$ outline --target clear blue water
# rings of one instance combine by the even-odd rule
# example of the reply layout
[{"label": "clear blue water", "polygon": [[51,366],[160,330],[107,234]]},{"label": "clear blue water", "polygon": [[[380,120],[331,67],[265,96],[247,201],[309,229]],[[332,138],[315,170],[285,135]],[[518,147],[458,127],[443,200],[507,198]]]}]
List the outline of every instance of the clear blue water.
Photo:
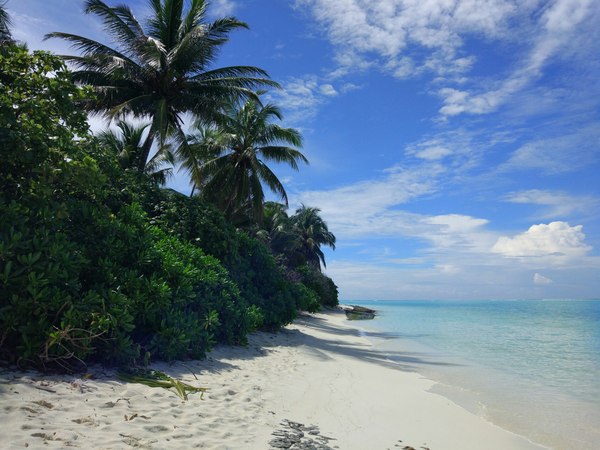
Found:
[{"label": "clear blue water", "polygon": [[550,300],[546,301],[356,301],[347,303],[364,305],[378,310],[379,316],[373,321],[361,322],[379,349],[384,351],[404,369],[418,371],[439,383],[435,390],[498,425],[555,449],[600,449],[600,301]]}]

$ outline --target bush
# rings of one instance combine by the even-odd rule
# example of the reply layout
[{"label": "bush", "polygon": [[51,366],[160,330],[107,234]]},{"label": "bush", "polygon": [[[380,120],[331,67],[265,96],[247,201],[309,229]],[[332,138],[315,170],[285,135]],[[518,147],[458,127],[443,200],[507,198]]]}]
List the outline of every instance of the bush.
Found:
[{"label": "bush", "polygon": [[318,298],[321,305],[332,307],[339,305],[338,296],[338,289],[333,280],[325,275],[321,272],[308,265],[303,265],[295,270],[300,274],[302,283],[314,292]]},{"label": "bush", "polygon": [[90,361],[129,365],[153,357],[167,360],[202,357],[215,341],[243,345],[248,332],[259,327],[277,329],[293,320],[298,308],[315,311],[319,300],[333,302],[335,284],[310,273],[306,273],[307,286],[288,279],[264,244],[228,224],[221,214],[199,200],[157,188],[145,176],[121,170],[115,155],[97,145],[77,104],[86,100],[89,93],[74,86],[63,63],[57,57],[41,52],[31,54],[11,45],[0,50],[0,144],[3,160],[0,170],[0,359],[25,366],[77,370]]},{"label": "bush", "polygon": [[246,303],[258,307],[262,315],[262,327],[269,329],[277,329],[295,319],[297,308],[296,304],[298,291],[293,288],[292,283],[286,279],[269,250],[264,244],[242,231],[237,230],[225,220],[220,212],[196,197],[190,198],[172,191],[155,189],[146,199],[146,207],[153,222],[170,234],[180,236],[221,261],[240,290],[240,294]]},{"label": "bush", "polygon": [[321,309],[321,305],[318,298],[317,294],[311,289],[301,283],[293,283],[294,290],[296,291],[295,295],[297,307],[298,309],[312,313],[317,312]]},{"label": "bush", "polygon": [[73,85],[63,64],[56,57],[43,53],[28,54],[25,50],[10,47],[0,54],[0,138],[4,160],[0,170],[0,358],[27,366],[77,369],[83,360],[128,364],[149,356],[166,359],[203,356],[215,340],[231,343],[243,343],[248,330],[263,320],[260,313],[241,298],[237,287],[217,260],[207,255],[199,248],[152,225],[136,199],[142,198],[150,187],[143,177],[121,172],[114,156],[98,148],[88,135],[85,119],[73,102],[83,99],[85,93]]}]

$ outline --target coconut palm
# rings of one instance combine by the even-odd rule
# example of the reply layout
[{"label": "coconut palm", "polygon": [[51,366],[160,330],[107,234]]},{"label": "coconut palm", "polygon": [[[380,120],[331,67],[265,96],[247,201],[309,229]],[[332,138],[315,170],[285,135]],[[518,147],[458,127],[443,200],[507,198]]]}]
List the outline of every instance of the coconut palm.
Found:
[{"label": "coconut palm", "polygon": [[236,66],[211,69],[220,49],[228,40],[229,32],[239,28],[247,28],[246,24],[232,17],[223,18],[207,23],[206,13],[208,2],[204,0],[147,0],[151,14],[143,26],[126,5],[111,7],[101,0],[85,0],[85,11],[101,18],[107,31],[116,46],[112,47],[88,38],[63,32],[50,33],[45,38],[61,38],[69,41],[82,56],[62,56],[76,68],[72,76],[77,83],[93,86],[97,96],[84,106],[90,111],[104,114],[109,118],[122,117],[128,114],[152,119],[138,167],[139,171],[143,169],[156,136],[163,142],[172,133],[183,134],[181,128],[184,114],[188,112],[208,119],[226,102],[254,95],[251,90],[260,86],[277,86],[262,69],[249,66]]},{"label": "coconut palm", "polygon": [[335,249],[336,238],[328,229],[326,222],[319,215],[320,209],[301,205],[290,219],[300,237],[301,252],[306,259],[307,263],[320,271],[321,269],[321,262],[325,268],[326,266],[324,254],[321,249],[322,244]]},{"label": "coconut palm", "polygon": [[10,29],[11,23],[11,19],[8,13],[5,8],[6,2],[0,4],[0,46],[5,44],[14,42],[11,33]]},{"label": "coconut palm", "polygon": [[[122,120],[117,122],[118,132],[112,129],[108,129],[98,134],[98,139],[101,144],[110,149],[117,155],[120,164],[123,169],[135,170],[139,167],[143,152],[144,136],[151,123],[136,125]],[[165,184],[172,174],[172,167],[174,164],[174,157],[168,145],[164,145],[145,163],[144,172],[159,184]],[[166,165],[170,167],[163,167]]]},{"label": "coconut palm", "polygon": [[187,142],[193,144],[195,161],[182,161],[186,167],[191,167],[198,162],[193,171],[188,168],[197,186],[202,186],[202,196],[215,204],[230,218],[244,211],[256,223],[262,223],[264,197],[263,183],[283,200],[287,207],[288,199],[284,186],[266,163],[270,161],[290,165],[293,169],[298,170],[298,162],[309,163],[305,156],[297,149],[286,145],[301,146],[302,140],[300,133],[292,128],[285,128],[271,122],[274,118],[282,120],[281,110],[271,104],[262,105],[256,99],[249,99],[240,106],[235,103],[229,104],[225,112],[215,117],[215,125],[207,127],[198,122],[200,137],[195,141],[190,137]]},{"label": "coconut palm", "polygon": [[187,173],[193,185],[190,196],[193,196],[197,188],[201,189],[206,181],[202,169],[203,162],[218,156],[226,145],[226,135],[213,127],[196,124],[196,134],[191,134],[186,137],[186,141],[181,143],[177,150],[177,159],[180,164],[179,170]]},{"label": "coconut palm", "polygon": [[266,202],[264,205],[263,222],[260,228],[256,233],[259,238],[269,246],[273,253],[283,255],[290,262],[295,261],[296,254],[300,248],[300,239],[286,211],[287,207],[285,205],[275,202]]}]

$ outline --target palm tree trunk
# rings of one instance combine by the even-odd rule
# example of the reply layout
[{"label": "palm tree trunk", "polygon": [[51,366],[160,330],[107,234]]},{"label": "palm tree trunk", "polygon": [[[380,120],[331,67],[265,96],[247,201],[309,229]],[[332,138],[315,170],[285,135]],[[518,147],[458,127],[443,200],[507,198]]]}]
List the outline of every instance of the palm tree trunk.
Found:
[{"label": "palm tree trunk", "polygon": [[192,189],[190,195],[190,197],[193,197],[194,193],[196,189],[196,183],[193,183]]}]

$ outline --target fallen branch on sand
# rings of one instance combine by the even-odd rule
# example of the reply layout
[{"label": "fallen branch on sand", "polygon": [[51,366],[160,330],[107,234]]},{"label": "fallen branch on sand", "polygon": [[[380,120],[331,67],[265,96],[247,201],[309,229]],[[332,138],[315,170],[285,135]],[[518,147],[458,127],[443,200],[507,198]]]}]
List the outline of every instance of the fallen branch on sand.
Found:
[{"label": "fallen branch on sand", "polygon": [[136,369],[126,372],[118,372],[117,377],[124,381],[143,384],[152,387],[161,387],[167,389],[174,388],[178,396],[183,400],[188,400],[188,392],[191,393],[201,392],[201,400],[204,393],[209,389],[204,387],[197,387],[184,383],[165,374],[159,371],[144,369]]}]

